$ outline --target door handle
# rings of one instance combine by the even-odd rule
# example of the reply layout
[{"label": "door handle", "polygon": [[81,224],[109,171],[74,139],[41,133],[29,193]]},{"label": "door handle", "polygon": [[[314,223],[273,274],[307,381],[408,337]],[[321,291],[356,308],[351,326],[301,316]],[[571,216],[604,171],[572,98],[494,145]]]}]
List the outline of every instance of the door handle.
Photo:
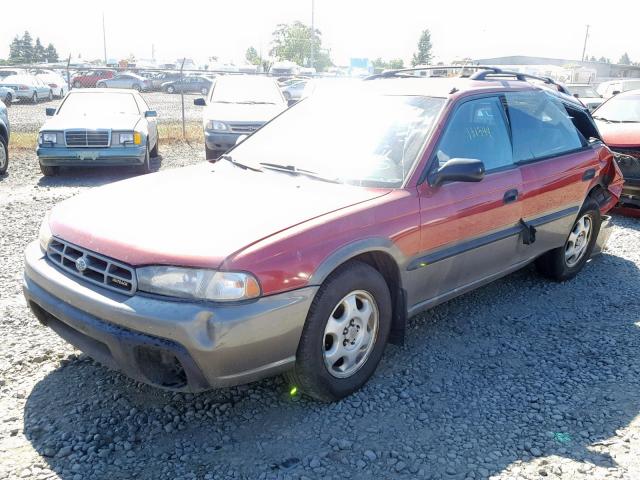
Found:
[{"label": "door handle", "polygon": [[510,190],[508,190],[504,195],[503,200],[505,204],[511,203],[517,201],[519,194],[518,190],[514,189]]}]

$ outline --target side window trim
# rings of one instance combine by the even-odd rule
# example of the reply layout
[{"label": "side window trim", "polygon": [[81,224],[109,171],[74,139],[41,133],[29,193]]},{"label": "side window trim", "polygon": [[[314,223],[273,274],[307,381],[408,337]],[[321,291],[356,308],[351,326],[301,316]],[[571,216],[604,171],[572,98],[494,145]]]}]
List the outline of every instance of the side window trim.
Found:
[{"label": "side window trim", "polygon": [[[506,97],[503,102],[501,97],[505,97],[504,92],[493,92],[473,95],[463,99],[456,104],[446,119],[446,123],[438,140],[422,173],[419,178],[418,185],[424,183],[431,171],[437,163],[436,153],[442,141],[445,134],[456,114],[462,106],[469,102],[490,98],[494,98],[498,100],[503,107],[501,112],[506,104]],[[511,165],[490,169],[485,172],[486,175],[507,171],[519,167],[513,158],[513,143],[510,122],[507,113],[503,110],[502,118],[508,133],[511,152],[512,154],[512,161]]]}]

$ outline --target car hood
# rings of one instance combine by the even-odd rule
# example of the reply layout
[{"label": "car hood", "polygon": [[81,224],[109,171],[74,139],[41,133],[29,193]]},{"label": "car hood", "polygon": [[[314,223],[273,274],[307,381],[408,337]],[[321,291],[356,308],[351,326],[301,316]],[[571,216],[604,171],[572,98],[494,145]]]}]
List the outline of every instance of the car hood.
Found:
[{"label": "car hood", "polygon": [[640,147],[640,123],[608,123],[600,120],[596,120],[597,125],[605,143],[611,147]]},{"label": "car hood", "polygon": [[95,115],[66,115],[62,114],[53,116],[45,122],[41,129],[42,131],[49,130],[82,129],[100,129],[123,130],[133,130],[142,117],[138,114],[129,114],[107,115],[103,114]]},{"label": "car hood", "polygon": [[205,163],[194,166],[138,177],[97,188],[61,203],[51,212],[50,225],[53,235],[77,245],[133,265],[161,264],[216,268],[229,256],[260,240],[311,219],[388,193],[390,189],[371,189],[324,182],[306,177],[274,172],[256,172],[242,169],[225,161],[215,164]]},{"label": "car hood", "polygon": [[207,105],[204,111],[203,118],[205,122],[209,120],[217,120],[225,122],[257,122],[265,123],[283,111],[287,108],[287,104],[234,104],[212,103]]}]

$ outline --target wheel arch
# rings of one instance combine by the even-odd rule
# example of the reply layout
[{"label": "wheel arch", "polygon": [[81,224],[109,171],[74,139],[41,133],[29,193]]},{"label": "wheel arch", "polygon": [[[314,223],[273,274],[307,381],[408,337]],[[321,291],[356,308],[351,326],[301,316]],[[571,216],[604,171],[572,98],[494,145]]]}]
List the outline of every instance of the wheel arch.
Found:
[{"label": "wheel arch", "polygon": [[330,274],[347,263],[357,261],[367,264],[379,272],[383,277],[389,289],[392,300],[392,324],[388,342],[399,345],[403,344],[407,315],[407,308],[406,295],[403,284],[400,265],[405,264],[405,257],[395,244],[388,239],[380,238],[374,238],[352,243],[331,254],[316,270],[309,279],[311,284],[321,285]]}]

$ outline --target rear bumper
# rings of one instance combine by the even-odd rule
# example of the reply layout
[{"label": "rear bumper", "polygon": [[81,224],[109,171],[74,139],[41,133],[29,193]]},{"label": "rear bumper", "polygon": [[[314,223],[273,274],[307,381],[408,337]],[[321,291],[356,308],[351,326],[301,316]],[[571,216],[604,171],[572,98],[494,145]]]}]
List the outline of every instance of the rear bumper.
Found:
[{"label": "rear bumper", "polygon": [[230,149],[235,146],[237,139],[243,134],[237,133],[215,133],[205,130],[205,143],[207,148],[211,150],[222,150],[226,151]]},{"label": "rear bumper", "polygon": [[44,147],[37,148],[36,153],[41,164],[45,166],[88,166],[143,165],[146,153],[146,147],[142,146],[140,147],[113,147],[92,149],[88,148]]},{"label": "rear bumper", "polygon": [[66,340],[102,363],[120,371],[137,380],[160,387],[176,390],[195,391],[250,382],[285,371],[292,367],[303,325],[317,287],[311,287],[262,298],[253,302],[230,305],[216,305],[209,302],[181,302],[160,297],[140,294],[128,296],[106,290],[65,274],[46,259],[38,244],[34,242],[26,249],[23,291],[28,303],[38,319]]}]

